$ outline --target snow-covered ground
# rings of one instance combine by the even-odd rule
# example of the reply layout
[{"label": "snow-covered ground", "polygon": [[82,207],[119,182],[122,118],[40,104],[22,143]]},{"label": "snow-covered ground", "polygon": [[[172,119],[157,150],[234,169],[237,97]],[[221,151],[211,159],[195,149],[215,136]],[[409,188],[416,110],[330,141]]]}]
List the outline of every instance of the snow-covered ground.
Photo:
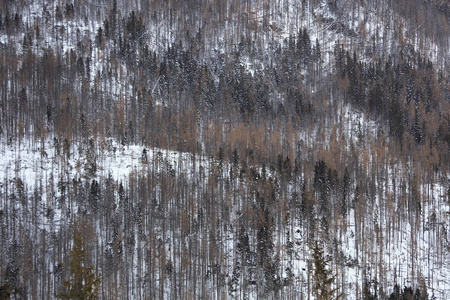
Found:
[{"label": "snow-covered ground", "polygon": [[[403,286],[414,285],[422,278],[427,285],[429,294],[439,299],[450,299],[450,262],[449,251],[450,205],[444,201],[450,178],[448,174],[441,176],[442,180],[424,184],[419,189],[423,200],[420,214],[414,225],[400,218],[398,224],[391,224],[393,216],[386,216],[387,200],[377,195],[371,212],[365,212],[365,216],[372,216],[364,224],[370,251],[366,254],[356,248],[364,242],[354,233],[359,230],[354,210],[350,210],[345,229],[339,229],[337,233],[342,233],[338,246],[350,264],[345,268],[345,294],[351,298],[361,286],[364,276],[381,280],[384,285],[390,287],[396,282]],[[62,209],[52,202],[59,197],[59,183],[81,180],[91,181],[111,178],[116,182],[127,182],[132,174],[150,172],[168,172],[177,175],[182,174],[191,179],[201,172],[207,173],[214,163],[212,159],[166,149],[148,148],[138,145],[121,145],[111,140],[95,141],[93,151],[88,144],[71,145],[67,154],[61,145],[50,139],[40,142],[23,141],[10,143],[4,139],[0,143],[0,198],[0,211],[4,208],[8,185],[14,185],[31,196],[37,189],[41,194],[43,212],[51,206],[55,213],[50,217],[45,216],[40,225],[40,229],[57,228],[62,218]],[[406,21],[388,11],[383,17],[398,27],[384,25],[377,10],[366,11],[364,7],[351,17],[343,18],[332,11],[325,0],[317,8],[301,7],[298,1],[283,0],[271,4],[265,9],[260,1],[250,1],[248,16],[257,28],[264,28],[254,41],[263,46],[263,51],[269,53],[290,36],[296,36],[302,28],[307,28],[313,46],[316,39],[321,43],[323,68],[331,72],[334,57],[333,53],[336,42],[344,43],[348,49],[371,46],[372,39],[385,41],[383,53],[392,53],[394,44],[386,41],[395,41],[394,31],[401,27],[404,41],[418,48],[420,40],[415,36],[408,36]],[[105,52],[95,46],[95,36],[107,13],[103,6],[82,8],[86,15],[89,9],[99,9],[95,18],[69,19],[46,23],[41,29],[40,42],[32,48],[39,57],[49,47],[60,50],[64,54],[79,47],[77,40],[83,40],[87,46],[93,46],[89,59],[92,63],[89,76],[91,86],[95,85],[95,77],[109,68]],[[346,105],[338,109],[342,131],[337,134],[338,139],[342,136],[356,140],[363,136],[376,136],[379,127],[375,121],[366,119],[362,113],[356,112]],[[289,260],[286,254],[281,261],[283,273],[282,277],[286,276],[284,267],[291,266],[294,277],[299,286],[304,285],[306,280],[307,260],[311,251],[305,242],[306,234],[302,225],[295,224],[292,239],[295,243],[293,261]],[[161,54],[175,42],[184,37],[176,37],[179,24],[167,22],[162,14],[146,25],[149,49]],[[233,20],[237,13],[230,11],[231,18],[208,33],[206,49],[215,55],[238,45],[239,39],[233,39],[234,45],[230,45],[231,36],[242,34]],[[133,72],[121,64],[121,76],[108,80],[103,89],[109,91],[115,100],[125,98],[133,92],[133,85],[120,79],[132,76]],[[57,2],[39,1],[30,1],[28,14],[24,14],[23,22],[29,24],[45,18],[44,10],[54,13]],[[402,191],[392,184],[401,170],[407,167],[400,164],[389,166],[383,196],[395,198]],[[428,53],[423,53],[439,66],[444,65],[440,60],[446,56],[432,40],[423,41]],[[241,63],[250,74],[265,68],[263,61],[242,54]],[[237,237],[230,231],[225,233],[226,238],[221,242],[229,259],[236,246]],[[0,44],[22,43],[22,38],[1,33]],[[308,146],[313,145],[314,136],[302,132],[298,134]],[[406,208],[400,207],[396,201],[392,201],[393,211],[399,215],[405,213]],[[274,236],[275,244],[284,245],[285,236]],[[123,17],[138,7],[133,5],[121,12]],[[230,212],[233,220],[239,219],[238,208]],[[376,261],[378,267],[367,268],[371,259]],[[113,47],[113,41],[107,41],[106,49]],[[326,129],[326,136],[330,137],[331,125]],[[206,22],[205,32],[214,24]],[[268,170],[270,176],[276,176],[276,171]],[[376,228],[380,233],[377,239],[373,232]],[[16,50],[19,55],[23,49],[16,46]],[[166,253],[173,253],[168,245]],[[360,58],[369,61],[371,56]],[[230,263],[229,270],[231,275],[233,267]],[[225,167],[224,177],[229,176]],[[95,171],[89,164],[95,163]],[[203,184],[208,184],[206,175]],[[151,86],[159,84],[157,79]]]},{"label": "snow-covered ground", "polygon": [[[387,200],[376,197],[372,213],[366,211],[364,225],[367,235],[363,237],[355,235],[357,231],[361,232],[354,209],[350,210],[344,226],[335,231],[337,246],[346,260],[345,274],[338,273],[339,284],[345,287],[345,294],[350,298],[359,290],[364,279],[377,278],[383,286],[391,287],[395,281],[402,286],[416,286],[421,279],[425,281],[429,295],[441,299],[450,299],[450,259],[448,250],[442,251],[442,246],[435,243],[448,243],[450,223],[450,206],[443,202],[448,184],[445,180],[421,186],[420,191],[428,201],[423,201],[420,215],[414,224],[410,224],[406,218],[398,218],[398,224],[391,223],[397,217],[388,215]],[[58,192],[58,183],[62,180],[89,180],[109,177],[118,182],[126,182],[132,173],[141,172],[171,172],[175,174],[185,174],[190,179],[203,168],[208,169],[213,161],[211,158],[195,158],[192,154],[157,148],[147,148],[137,145],[124,146],[109,140],[96,143],[94,155],[90,154],[86,145],[79,152],[74,145],[69,156],[59,148],[59,154],[53,140],[47,140],[43,142],[32,144],[28,141],[10,144],[2,143],[0,150],[0,189],[2,196],[6,193],[5,189],[8,184],[20,184],[24,192],[32,194],[38,186],[47,186],[42,190],[45,210],[47,201],[51,201],[51,193]],[[290,268],[299,287],[305,288],[308,267],[307,262],[311,255],[304,227],[299,224],[294,224],[291,240],[294,244],[292,260],[288,256],[285,248],[280,248],[282,276],[286,276],[286,266]],[[237,238],[232,231],[227,231],[225,239],[221,242],[227,254],[227,258],[232,264]],[[44,229],[57,228],[62,216],[62,210],[56,206],[52,218],[44,217],[40,227]],[[89,160],[94,156],[97,167],[95,174],[88,174],[86,170]],[[360,122],[358,114],[344,111],[351,124]],[[387,182],[392,182],[396,177],[399,167],[392,165]],[[286,235],[274,236],[274,245],[286,245]],[[394,201],[394,214],[405,214],[406,207],[401,207]],[[395,190],[391,183],[383,194],[392,196]],[[236,207],[231,213],[233,219],[239,219]],[[166,246],[167,253],[171,255],[170,242]],[[366,244],[366,253],[361,250],[361,244]],[[229,274],[233,271],[233,265],[229,265]],[[169,242],[171,236],[165,236]],[[273,170],[269,173],[276,176]]]}]

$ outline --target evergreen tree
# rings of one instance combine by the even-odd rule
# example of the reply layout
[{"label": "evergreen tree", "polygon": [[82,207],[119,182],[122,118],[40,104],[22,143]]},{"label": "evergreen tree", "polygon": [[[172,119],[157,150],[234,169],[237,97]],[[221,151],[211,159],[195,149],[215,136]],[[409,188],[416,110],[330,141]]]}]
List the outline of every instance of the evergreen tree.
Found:
[{"label": "evergreen tree", "polygon": [[70,272],[70,279],[63,282],[64,292],[61,293],[55,296],[60,299],[68,299],[91,300],[97,299],[97,291],[101,282],[101,278],[94,272],[94,267],[88,265],[86,250],[84,239],[80,230],[76,229],[74,233],[74,238],[73,247],[71,251]]},{"label": "evergreen tree", "polygon": [[313,277],[314,281],[314,287],[313,292],[315,299],[320,300],[339,299],[341,296],[336,295],[337,289],[334,289],[332,286],[336,276],[332,274],[332,270],[328,268],[329,261],[324,257],[324,253],[323,246],[319,245],[318,241],[315,241],[313,252],[314,273]]},{"label": "evergreen tree", "polygon": [[3,300],[10,299],[10,297],[12,294],[12,290],[10,285],[9,282],[6,282],[0,286],[0,300]]},{"label": "evergreen tree", "polygon": [[375,290],[375,294],[372,294],[371,289],[370,283],[366,281],[363,284],[363,293],[362,291],[363,300],[375,300],[377,299],[376,292]]},{"label": "evergreen tree", "polygon": [[401,295],[400,286],[397,284],[394,285],[394,290],[391,294],[389,298],[389,300],[400,300]]}]

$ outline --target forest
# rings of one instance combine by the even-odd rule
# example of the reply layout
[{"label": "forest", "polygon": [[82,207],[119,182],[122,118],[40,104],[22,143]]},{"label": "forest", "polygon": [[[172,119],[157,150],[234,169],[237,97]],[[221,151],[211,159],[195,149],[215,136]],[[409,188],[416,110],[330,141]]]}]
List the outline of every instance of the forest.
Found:
[{"label": "forest", "polygon": [[415,299],[450,299],[450,6],[447,0],[189,0],[55,0],[0,0],[0,299]]}]

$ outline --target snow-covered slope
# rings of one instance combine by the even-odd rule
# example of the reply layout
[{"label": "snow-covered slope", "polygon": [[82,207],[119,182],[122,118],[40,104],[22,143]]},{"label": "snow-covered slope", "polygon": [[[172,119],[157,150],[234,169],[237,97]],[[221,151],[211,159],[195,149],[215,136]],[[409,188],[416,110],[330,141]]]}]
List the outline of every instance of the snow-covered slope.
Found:
[{"label": "snow-covered slope", "polygon": [[[450,213],[449,194],[450,176],[445,156],[446,133],[449,55],[444,38],[425,34],[425,22],[416,24],[384,1],[237,1],[79,1],[42,1],[8,1],[8,11],[1,10],[0,35],[1,65],[0,84],[0,252],[0,275],[21,288],[22,298],[52,298],[68,275],[67,260],[71,242],[70,231],[79,218],[89,223],[90,255],[97,272],[104,274],[102,297],[132,299],[226,298],[249,299],[290,297],[296,299],[312,296],[312,240],[323,240],[336,279],[334,285],[346,299],[360,299],[364,283],[380,297],[389,296],[395,282],[402,287],[426,288],[430,297],[450,300]],[[349,86],[359,80],[370,85],[373,78],[348,79],[369,63],[385,72],[397,61],[398,77],[424,72],[423,88],[371,89],[363,85]],[[362,102],[357,109],[349,95],[360,87],[366,101],[371,91],[384,110],[370,115]],[[344,75],[337,73],[337,45],[350,54]],[[396,142],[391,125],[381,122],[398,117],[406,133]],[[321,51],[314,59],[301,57],[298,42],[306,31],[307,51]],[[413,66],[428,60],[434,63],[433,73]],[[410,110],[387,118],[395,104]],[[418,129],[418,141],[411,131]]]},{"label": "snow-covered slope", "polygon": [[[345,267],[335,265],[338,275],[336,284],[342,288],[346,299],[351,299],[361,290],[362,281],[377,277],[377,284],[388,287],[394,282],[404,286],[413,286],[425,281],[429,295],[439,299],[448,299],[450,295],[450,269],[448,246],[450,219],[450,206],[444,201],[449,177],[441,182],[434,182],[420,187],[421,197],[425,200],[413,224],[400,216],[406,213],[400,202],[389,202],[384,197],[391,198],[396,193],[402,193],[401,187],[393,185],[402,166],[392,165],[388,169],[388,177],[377,183],[383,185],[383,198],[377,197],[372,204],[365,208],[371,217],[361,224],[358,203],[345,219],[337,219],[330,223],[334,237],[333,248],[326,251],[339,256],[339,260]],[[198,176],[214,172],[218,165],[217,159],[195,157],[191,154],[155,148],[147,148],[137,145],[121,145],[109,140],[94,142],[94,154],[89,154],[87,145],[78,149],[72,146],[68,155],[58,148],[54,140],[47,140],[39,143],[24,142],[11,144],[3,143],[0,152],[3,158],[0,162],[1,177],[0,194],[4,200],[0,202],[0,210],[7,210],[5,199],[10,198],[11,193],[17,192],[19,197],[25,199],[39,191],[39,213],[41,217],[36,225],[40,229],[56,235],[70,220],[70,211],[79,213],[86,209],[83,202],[73,202],[70,207],[60,201],[63,197],[61,187],[66,183],[79,181],[84,182],[111,180],[117,184],[122,183],[126,186],[135,174],[170,174],[203,185],[210,184],[207,175],[202,183],[198,182]],[[293,275],[297,291],[305,296],[308,276],[308,263],[312,251],[308,242],[308,232],[298,219],[291,225],[274,228],[273,242],[280,258],[280,279],[287,280]],[[223,239],[217,242],[224,250],[224,266],[227,274],[233,274],[237,257],[235,252],[240,239],[238,232],[229,228],[222,233]],[[165,234],[162,228],[154,228],[154,233],[161,241],[169,257],[178,258],[178,253],[172,253],[173,239],[177,232]],[[348,134],[361,123],[360,114],[350,111],[345,112]],[[230,224],[238,224],[242,215],[242,206],[230,206]],[[222,177],[228,182],[232,166],[225,162]],[[259,292],[249,286],[247,297],[257,299]],[[27,209],[23,202],[15,202],[17,214]],[[146,271],[146,265],[135,255],[134,264]],[[267,170],[267,176],[274,178],[278,176],[276,170]],[[97,170],[90,174],[90,164],[94,158]],[[136,243],[131,253],[137,253],[142,244]],[[285,246],[288,240],[294,244],[291,251]],[[172,293],[171,287],[169,283],[165,287],[168,296]],[[136,293],[142,293],[143,286],[136,285]],[[99,247],[112,250],[99,241]],[[436,247],[438,243],[444,243],[444,247]],[[393,210],[387,210],[388,205],[394,206]],[[289,189],[293,191],[298,188],[293,185]],[[388,214],[392,212],[400,217]]]}]

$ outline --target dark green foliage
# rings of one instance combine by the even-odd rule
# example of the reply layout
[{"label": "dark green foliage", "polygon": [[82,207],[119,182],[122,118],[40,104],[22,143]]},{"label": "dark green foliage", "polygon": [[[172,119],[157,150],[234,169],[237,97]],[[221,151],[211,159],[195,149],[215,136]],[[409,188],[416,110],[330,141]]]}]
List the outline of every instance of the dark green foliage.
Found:
[{"label": "dark green foliage", "polygon": [[304,181],[302,188],[302,190],[300,208],[302,215],[303,218],[309,220],[307,221],[311,222],[314,220],[314,211],[315,201],[314,199],[311,191]]},{"label": "dark green foliage", "polygon": [[126,22],[125,31],[124,36],[128,38],[130,41],[135,42],[142,42],[145,36],[145,25],[143,24],[142,17],[140,14],[136,14],[133,10],[131,14],[128,18]]},{"label": "dark green foliage", "polygon": [[340,298],[337,294],[337,289],[332,287],[336,276],[334,276],[332,271],[329,267],[329,261],[325,257],[323,248],[316,239],[314,244],[313,251],[313,260],[314,268],[313,281],[314,279],[313,294],[317,300],[323,300],[336,299]]},{"label": "dark green foliage", "polygon": [[71,256],[70,265],[70,279],[63,282],[64,291],[56,295],[57,298],[62,299],[90,300],[94,300],[98,298],[97,293],[99,287],[101,283],[101,277],[96,274],[94,270],[94,266],[90,266],[88,260],[84,238],[80,230],[76,229],[74,232],[73,248],[70,252]]},{"label": "dark green foliage", "polygon": [[364,282],[363,285],[363,290],[362,292],[363,300],[376,300],[377,298],[376,293],[374,294],[373,295],[370,288],[370,284],[368,282]]},{"label": "dark green foliage", "polygon": [[327,167],[326,163],[322,160],[316,162],[314,169],[314,185],[315,193],[319,200],[319,214],[323,217],[328,217],[330,212],[329,208],[330,206],[330,190],[333,184],[334,183],[332,179],[337,177],[336,173]]},{"label": "dark green foliage", "polygon": [[148,163],[147,151],[146,148],[143,148],[143,149],[141,157],[141,162],[144,164]]},{"label": "dark green foliage", "polygon": [[391,294],[389,298],[389,300],[400,300],[401,295],[400,288],[398,284],[395,284],[394,286],[394,290]]},{"label": "dark green foliage", "polygon": [[4,282],[0,287],[0,300],[5,300],[10,299],[10,297],[12,294],[12,290],[10,285],[9,282]]},{"label": "dark green foliage", "polygon": [[97,157],[96,150],[94,146],[94,143],[92,139],[89,139],[89,144],[86,155],[86,166],[85,166],[87,173],[88,176],[95,176],[97,172]]},{"label": "dark green foliage", "polygon": [[428,300],[428,295],[426,290],[426,286],[420,287],[422,288],[416,288],[415,290],[411,287],[407,287],[405,286],[403,290],[401,290],[399,285],[395,283],[393,292],[390,295],[388,299],[391,300]]},{"label": "dark green foliage", "polygon": [[[348,95],[351,102],[354,106],[363,110],[377,119],[387,122],[390,136],[394,137],[397,141],[402,142],[404,134],[408,131],[412,136],[416,143],[420,145],[424,142],[427,123],[427,118],[423,111],[418,111],[419,104],[425,108],[426,112],[441,115],[436,95],[440,91],[436,89],[437,83],[435,74],[432,70],[431,62],[421,57],[419,53],[407,47],[400,52],[401,59],[390,57],[384,64],[380,61],[368,64],[361,63],[356,54],[350,55],[339,42],[335,47],[336,66],[338,79],[343,82],[348,77],[348,85],[343,84],[342,87]],[[411,114],[408,106],[414,102],[415,113]]]},{"label": "dark green foliage", "polygon": [[98,181],[94,180],[93,179],[90,186],[89,195],[89,203],[93,211],[97,211],[98,207],[99,207],[100,191],[101,190],[99,185]]}]

